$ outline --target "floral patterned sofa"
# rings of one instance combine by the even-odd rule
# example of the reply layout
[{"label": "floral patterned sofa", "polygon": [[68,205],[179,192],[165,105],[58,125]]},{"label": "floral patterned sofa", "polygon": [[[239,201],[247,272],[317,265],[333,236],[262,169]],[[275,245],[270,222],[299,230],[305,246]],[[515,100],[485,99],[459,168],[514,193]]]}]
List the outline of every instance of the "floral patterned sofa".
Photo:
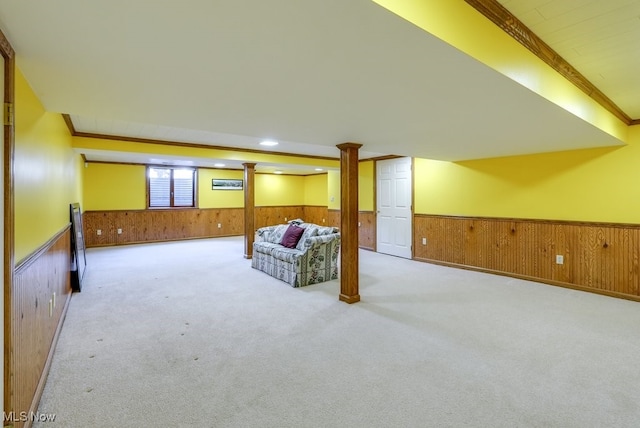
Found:
[{"label": "floral patterned sofa", "polygon": [[335,279],[339,276],[337,263],[340,244],[340,235],[336,227],[326,227],[300,221],[293,221],[295,225],[305,229],[294,248],[287,248],[281,244],[284,235],[291,224],[286,224],[264,227],[257,230],[253,246],[252,267],[260,270],[287,283],[293,287],[300,287]]}]

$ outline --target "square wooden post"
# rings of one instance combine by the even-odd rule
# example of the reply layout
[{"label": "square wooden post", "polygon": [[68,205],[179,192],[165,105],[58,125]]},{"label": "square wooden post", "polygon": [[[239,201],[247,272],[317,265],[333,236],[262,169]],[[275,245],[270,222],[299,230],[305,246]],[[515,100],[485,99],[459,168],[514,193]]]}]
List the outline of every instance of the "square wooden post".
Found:
[{"label": "square wooden post", "polygon": [[244,257],[248,259],[252,259],[254,237],[255,237],[254,217],[255,207],[255,163],[243,163],[244,169]]},{"label": "square wooden post", "polygon": [[341,252],[340,281],[341,289],[339,300],[349,303],[354,303],[360,301],[359,288],[358,227],[358,149],[363,145],[355,143],[344,143],[336,146],[341,150],[340,162],[341,184],[341,224],[340,228],[341,238]]}]

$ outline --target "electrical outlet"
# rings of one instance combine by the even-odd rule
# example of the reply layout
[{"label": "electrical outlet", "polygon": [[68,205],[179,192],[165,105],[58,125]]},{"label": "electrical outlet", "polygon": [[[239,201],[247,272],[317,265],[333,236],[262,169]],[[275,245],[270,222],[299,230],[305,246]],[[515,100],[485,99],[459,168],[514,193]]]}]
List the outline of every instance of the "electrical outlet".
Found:
[{"label": "electrical outlet", "polygon": [[101,237],[102,233],[101,229],[97,229],[97,230],[96,232],[99,237],[100,235]]},{"label": "electrical outlet", "polygon": [[427,245],[427,241],[426,237],[423,237],[422,240],[422,245]]},{"label": "electrical outlet", "polygon": [[358,222],[358,227],[361,227],[361,222]]},{"label": "electrical outlet", "polygon": [[219,228],[223,227],[222,226],[221,223],[218,223],[217,226]]},{"label": "electrical outlet", "polygon": [[563,265],[564,261],[564,259],[563,255],[556,255],[556,264],[561,265]]},{"label": "electrical outlet", "polygon": [[117,229],[117,234],[122,234],[122,229],[120,228]]},{"label": "electrical outlet", "polygon": [[285,222],[289,220],[288,219],[287,217],[284,217],[284,220]]},{"label": "electrical outlet", "polygon": [[325,219],[323,217],[322,222],[323,223],[325,223]]}]

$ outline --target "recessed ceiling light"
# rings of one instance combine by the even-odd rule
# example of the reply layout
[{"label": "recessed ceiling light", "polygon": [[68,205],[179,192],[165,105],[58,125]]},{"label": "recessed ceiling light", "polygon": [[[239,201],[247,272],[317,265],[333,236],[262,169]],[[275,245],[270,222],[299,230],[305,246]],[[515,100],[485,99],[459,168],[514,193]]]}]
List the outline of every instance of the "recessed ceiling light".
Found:
[{"label": "recessed ceiling light", "polygon": [[273,172],[275,173],[273,174],[282,174],[283,172],[279,170],[277,170]]},{"label": "recessed ceiling light", "polygon": [[223,163],[215,163],[214,166],[217,167],[223,167],[226,165]]},{"label": "recessed ceiling light", "polygon": [[277,141],[269,140],[265,140],[261,142],[260,141],[260,145],[267,146],[272,147],[270,146],[275,146],[279,144]]},{"label": "recessed ceiling light", "polygon": [[315,171],[323,171],[323,168],[315,168]]}]

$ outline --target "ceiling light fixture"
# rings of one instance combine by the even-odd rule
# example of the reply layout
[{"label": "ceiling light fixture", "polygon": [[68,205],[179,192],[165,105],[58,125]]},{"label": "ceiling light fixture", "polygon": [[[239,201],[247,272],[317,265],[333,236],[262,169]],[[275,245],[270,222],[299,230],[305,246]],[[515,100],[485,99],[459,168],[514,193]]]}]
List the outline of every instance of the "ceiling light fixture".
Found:
[{"label": "ceiling light fixture", "polygon": [[223,167],[226,165],[223,163],[215,163],[214,166],[217,167]]},{"label": "ceiling light fixture", "polygon": [[273,172],[275,173],[273,174],[282,174],[283,172],[279,170],[277,170]]},{"label": "ceiling light fixture", "polygon": [[315,168],[315,171],[323,171],[323,168]]},{"label": "ceiling light fixture", "polygon": [[270,146],[275,146],[279,144],[277,141],[271,140],[265,140],[261,142],[260,141],[260,145],[267,146],[272,147]]}]

